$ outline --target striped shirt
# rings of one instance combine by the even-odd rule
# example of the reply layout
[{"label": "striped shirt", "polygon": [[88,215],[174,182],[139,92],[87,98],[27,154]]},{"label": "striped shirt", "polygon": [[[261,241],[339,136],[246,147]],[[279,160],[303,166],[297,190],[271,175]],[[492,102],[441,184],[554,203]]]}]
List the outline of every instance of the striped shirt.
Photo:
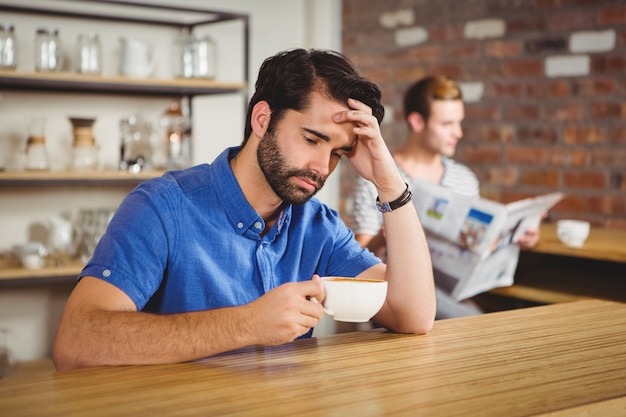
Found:
[{"label": "striped shirt", "polygon": [[[376,207],[375,203],[377,196],[377,192],[375,187],[371,182],[360,177],[356,186],[353,198],[352,228],[355,234],[361,234],[374,236],[380,231],[383,222],[382,215]],[[440,185],[460,194],[472,197],[479,197],[480,193],[479,182],[474,173],[466,166],[451,159],[442,156],[442,161],[444,168],[444,172],[441,180]],[[416,177],[410,178],[408,174],[398,165],[401,175],[410,188],[417,181],[424,181]]]}]

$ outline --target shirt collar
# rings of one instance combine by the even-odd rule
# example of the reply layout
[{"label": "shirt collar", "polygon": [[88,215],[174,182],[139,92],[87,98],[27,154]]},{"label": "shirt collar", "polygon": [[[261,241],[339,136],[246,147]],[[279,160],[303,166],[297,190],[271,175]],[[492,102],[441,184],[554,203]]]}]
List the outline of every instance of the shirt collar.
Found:
[{"label": "shirt collar", "polygon": [[[210,166],[215,182],[219,200],[221,200],[226,211],[226,215],[235,232],[241,235],[245,234],[248,235],[258,236],[265,227],[265,223],[261,217],[247,201],[240,186],[235,177],[229,162],[240,151],[241,147],[232,147],[224,150],[213,162]],[[283,209],[277,222],[277,231],[280,233],[285,225],[289,224],[292,209],[291,205],[287,205]]]}]

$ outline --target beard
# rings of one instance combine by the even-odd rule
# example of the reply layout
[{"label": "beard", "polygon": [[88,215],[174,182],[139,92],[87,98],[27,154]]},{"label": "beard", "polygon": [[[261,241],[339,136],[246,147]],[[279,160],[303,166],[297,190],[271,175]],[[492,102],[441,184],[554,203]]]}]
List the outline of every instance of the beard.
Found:
[{"label": "beard", "polygon": [[[302,169],[294,169],[289,166],[277,143],[276,136],[273,129],[268,129],[259,144],[257,151],[257,156],[258,162],[267,182],[278,197],[286,203],[300,205],[305,203],[323,187],[325,180],[323,177],[310,170]],[[299,177],[308,179],[316,184],[315,189],[311,191],[296,184],[292,183],[291,178]]]}]

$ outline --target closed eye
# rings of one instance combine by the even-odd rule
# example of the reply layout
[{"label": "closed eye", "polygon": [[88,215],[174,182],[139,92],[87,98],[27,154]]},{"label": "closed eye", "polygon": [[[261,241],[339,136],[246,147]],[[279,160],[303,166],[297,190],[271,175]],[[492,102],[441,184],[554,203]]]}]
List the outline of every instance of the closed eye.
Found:
[{"label": "closed eye", "polygon": [[[307,136],[304,136],[305,141],[313,146],[317,146],[321,140]],[[345,153],[345,150],[341,149],[343,150],[337,151],[339,150],[334,150],[331,152],[331,156],[340,160]]]},{"label": "closed eye", "polygon": [[[330,142],[331,138],[323,133],[313,130],[314,129],[302,128],[306,134],[304,136],[305,141],[313,145],[318,145],[320,141]],[[351,153],[353,149],[353,146],[346,146],[339,148],[332,151],[331,154],[334,158],[340,159],[346,154]]]}]

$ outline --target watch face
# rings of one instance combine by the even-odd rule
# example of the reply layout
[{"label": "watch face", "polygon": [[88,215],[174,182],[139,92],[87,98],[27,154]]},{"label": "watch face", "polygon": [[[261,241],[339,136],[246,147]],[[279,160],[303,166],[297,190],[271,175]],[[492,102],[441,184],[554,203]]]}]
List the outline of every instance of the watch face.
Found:
[{"label": "watch face", "polygon": [[390,207],[389,203],[382,203],[378,201],[377,200],[376,204],[379,211],[384,213],[392,211],[391,207]]}]

